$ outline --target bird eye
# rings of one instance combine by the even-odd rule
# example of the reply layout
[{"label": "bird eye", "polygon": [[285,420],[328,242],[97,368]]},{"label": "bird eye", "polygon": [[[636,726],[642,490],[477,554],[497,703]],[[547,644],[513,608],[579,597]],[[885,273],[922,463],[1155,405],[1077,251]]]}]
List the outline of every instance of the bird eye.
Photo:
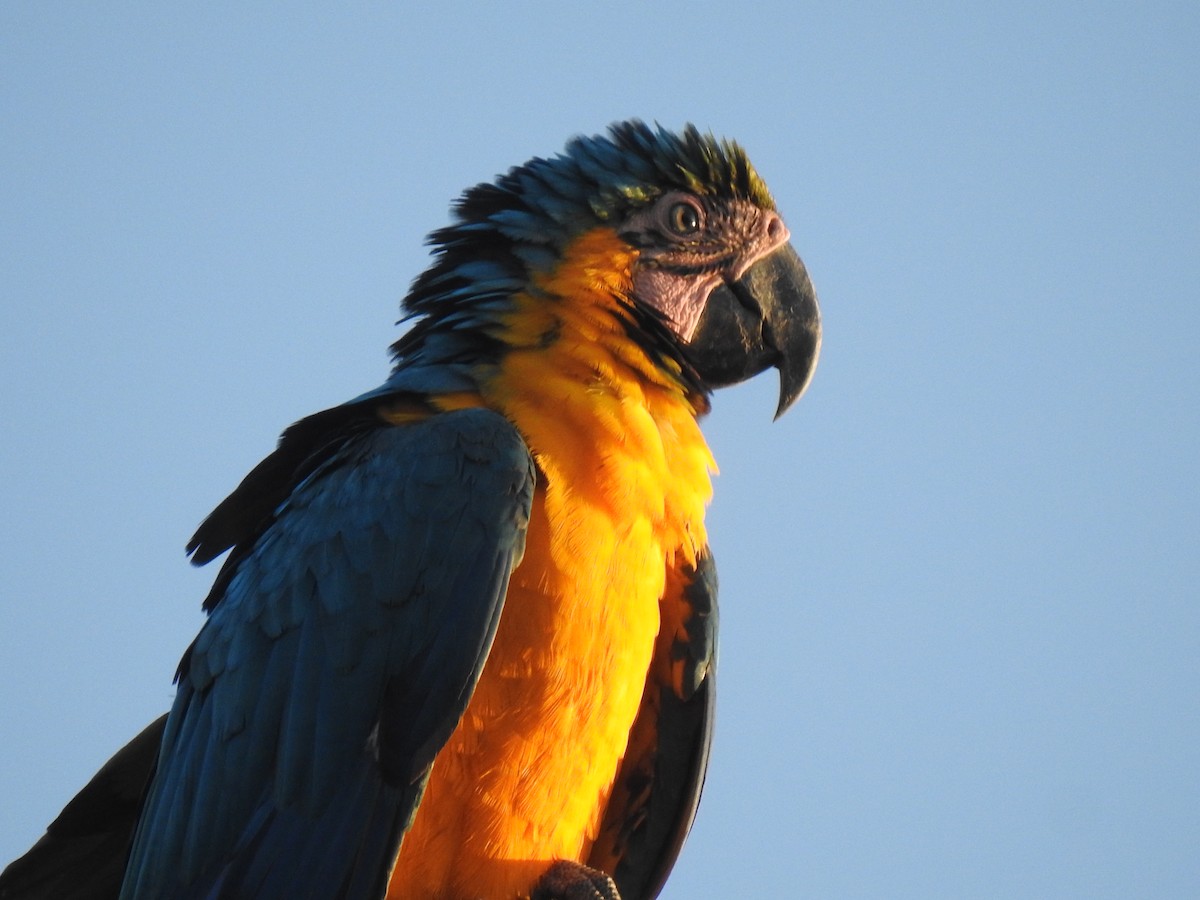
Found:
[{"label": "bird eye", "polygon": [[680,201],[673,204],[667,211],[667,224],[670,230],[677,235],[684,236],[695,234],[701,228],[701,210],[693,203]]}]

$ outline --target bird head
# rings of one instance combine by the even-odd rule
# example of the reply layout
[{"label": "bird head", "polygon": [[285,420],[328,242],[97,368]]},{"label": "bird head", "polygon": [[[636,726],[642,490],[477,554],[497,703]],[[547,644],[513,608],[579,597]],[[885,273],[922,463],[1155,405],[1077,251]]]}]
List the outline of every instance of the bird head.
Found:
[{"label": "bird head", "polygon": [[404,305],[415,326],[393,346],[399,367],[428,364],[472,366],[505,350],[488,326],[504,314],[512,298],[558,267],[575,241],[597,229],[610,229],[628,249],[629,273],[622,287],[640,343],[675,365],[700,393],[749,379],[774,365],[780,372],[779,416],[801,395],[811,379],[821,345],[820,316],[815,294],[804,265],[789,243],[790,234],[769,193],[740,146],[688,127],[678,134],[634,120],[613,125],[606,135],[575,138],[558,157],[533,159],[491,182],[468,190],[455,207],[455,223],[430,235],[435,261],[414,283]]}]

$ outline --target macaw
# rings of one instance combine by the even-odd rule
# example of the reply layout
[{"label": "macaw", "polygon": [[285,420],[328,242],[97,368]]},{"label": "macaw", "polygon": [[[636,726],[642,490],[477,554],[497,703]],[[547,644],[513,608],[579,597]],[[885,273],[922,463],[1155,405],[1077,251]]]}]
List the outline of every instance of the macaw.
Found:
[{"label": "macaw", "polygon": [[0,877],[0,896],[70,898],[500,898],[637,900],[657,896],[692,824],[705,774],[713,717],[717,613],[715,569],[703,522],[715,464],[698,426],[713,390],[775,367],[780,372],[779,416],[810,381],[820,346],[819,312],[811,283],[770,195],[740,146],[688,127],[679,134],[631,120],[467,191],[454,208],[454,223],[431,234],[435,257],[404,299],[412,327],[393,345],[394,367],[384,385],[288,427],[275,450],[205,519],[187,547],[197,565],[230,551],[203,605],[209,617],[179,664],[173,708],[109,762],[30,851]]}]

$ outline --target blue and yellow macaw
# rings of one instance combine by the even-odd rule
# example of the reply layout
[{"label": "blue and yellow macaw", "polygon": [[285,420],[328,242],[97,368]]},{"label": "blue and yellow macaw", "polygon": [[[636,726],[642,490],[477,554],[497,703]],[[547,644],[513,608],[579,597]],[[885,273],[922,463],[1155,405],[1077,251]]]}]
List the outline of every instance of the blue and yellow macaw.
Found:
[{"label": "blue and yellow macaw", "polygon": [[637,900],[657,895],[691,826],[706,766],[714,702],[716,578],[703,523],[715,464],[698,425],[712,389],[779,368],[781,414],[806,388],[819,352],[819,315],[812,286],[768,191],[739,146],[688,128],[678,135],[633,120],[469,190],[456,205],[454,223],[432,234],[435,258],[404,300],[413,325],[394,345],[395,368],[383,386],[288,427],[276,448],[203,523],[187,548],[199,565],[230,551],[204,604],[209,618],[179,664],[174,707],[110,761],[29,852],[0,877],[2,898],[500,898]]}]

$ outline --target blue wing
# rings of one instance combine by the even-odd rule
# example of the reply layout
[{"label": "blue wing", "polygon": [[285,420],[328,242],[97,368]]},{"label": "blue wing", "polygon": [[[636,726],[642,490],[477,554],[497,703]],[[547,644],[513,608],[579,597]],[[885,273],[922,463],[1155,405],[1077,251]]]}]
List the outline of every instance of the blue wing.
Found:
[{"label": "blue wing", "polygon": [[210,618],[185,656],[155,775],[131,852],[121,898],[282,897],[345,898],[381,896],[399,843],[416,809],[433,758],[458,722],[490,647],[510,574],[522,554],[535,474],[526,445],[510,423],[488,410],[463,410],[400,426],[354,427],[302,459],[294,488],[235,550],[209,600]]}]

